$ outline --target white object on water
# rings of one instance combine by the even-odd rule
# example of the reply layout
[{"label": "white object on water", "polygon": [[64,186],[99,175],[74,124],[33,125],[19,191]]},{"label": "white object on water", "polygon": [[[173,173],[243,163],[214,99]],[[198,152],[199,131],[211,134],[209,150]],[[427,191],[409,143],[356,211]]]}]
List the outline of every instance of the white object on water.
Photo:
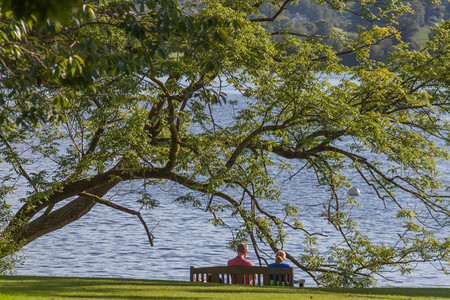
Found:
[{"label": "white object on water", "polygon": [[360,190],[357,188],[355,187],[353,187],[349,189],[348,194],[350,196],[360,196],[361,194]]}]

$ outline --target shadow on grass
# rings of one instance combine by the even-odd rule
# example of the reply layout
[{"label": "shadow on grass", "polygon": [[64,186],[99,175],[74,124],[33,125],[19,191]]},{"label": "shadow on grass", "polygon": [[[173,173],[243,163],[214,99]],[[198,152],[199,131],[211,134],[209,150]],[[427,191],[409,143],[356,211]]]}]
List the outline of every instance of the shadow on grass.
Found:
[{"label": "shadow on grass", "polygon": [[136,299],[134,300],[149,299],[159,299],[157,300],[166,299],[184,299],[188,300],[195,299],[199,299],[199,297],[198,296],[194,297],[176,296],[151,296],[147,295],[143,296],[128,296],[130,295],[122,296],[124,295],[120,296],[107,295],[103,296],[89,295],[78,296],[70,295],[59,295],[56,297],[61,298],[59,297],[63,298],[82,299],[88,299],[92,300],[99,299],[124,299],[131,300]]},{"label": "shadow on grass", "polygon": [[309,290],[313,290],[331,293],[361,294],[366,295],[380,295],[403,296],[430,297],[435,297],[450,298],[450,288],[398,288],[392,287],[394,288],[306,288]]},{"label": "shadow on grass", "polygon": [[[200,297],[194,296],[187,296],[185,287],[189,287],[192,283],[186,282],[129,279],[93,278],[46,277],[44,276],[0,276],[0,294],[13,296],[30,297],[44,296],[52,298],[77,299],[133,299],[137,300],[146,299],[197,299]],[[171,296],[169,291],[167,293],[168,287],[180,286],[179,294]],[[157,295],[152,295],[153,290],[157,291]]]},{"label": "shadow on grass", "polygon": [[49,299],[88,299],[92,300],[99,299],[97,300],[104,299],[120,299],[135,300],[158,299],[158,300],[165,299],[175,299],[188,300],[199,299],[199,297],[194,297],[172,296],[174,297],[168,296],[151,296],[147,295],[141,296],[117,295],[119,296],[109,295],[102,296],[92,295],[82,295],[84,296],[58,294],[57,296],[53,296],[49,295]]}]

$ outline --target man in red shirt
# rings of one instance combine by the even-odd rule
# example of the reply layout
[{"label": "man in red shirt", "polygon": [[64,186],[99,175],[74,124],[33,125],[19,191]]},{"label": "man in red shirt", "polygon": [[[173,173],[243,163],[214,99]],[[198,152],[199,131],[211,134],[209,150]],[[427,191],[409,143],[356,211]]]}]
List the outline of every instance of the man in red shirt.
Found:
[{"label": "man in red shirt", "polygon": [[228,261],[228,266],[254,266],[254,264],[250,261],[245,259],[246,256],[248,251],[248,245],[245,243],[239,243],[237,247],[237,256],[234,258]]},{"label": "man in red shirt", "polygon": [[[247,254],[248,250],[248,245],[245,243],[239,243],[237,247],[237,256],[234,258],[228,261],[228,266],[254,266],[254,264],[250,261],[246,259],[245,258]],[[248,284],[253,285],[253,275],[245,275],[244,278],[244,284],[246,285]],[[232,278],[234,283],[238,282],[235,274]]]}]

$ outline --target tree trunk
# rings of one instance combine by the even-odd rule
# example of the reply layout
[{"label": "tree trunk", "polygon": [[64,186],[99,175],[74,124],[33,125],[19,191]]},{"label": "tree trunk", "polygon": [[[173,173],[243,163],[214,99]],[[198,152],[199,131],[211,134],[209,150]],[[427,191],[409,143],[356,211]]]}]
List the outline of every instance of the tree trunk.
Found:
[{"label": "tree trunk", "polygon": [[[80,196],[62,207],[48,214],[43,214],[37,218],[28,223],[24,229],[22,228],[21,232],[17,236],[17,242],[21,242],[25,245],[44,235],[59,229],[79,219],[90,211],[91,209],[97,202],[88,197]],[[104,195],[118,183],[116,182],[110,182],[90,191],[91,194],[101,197]]]}]

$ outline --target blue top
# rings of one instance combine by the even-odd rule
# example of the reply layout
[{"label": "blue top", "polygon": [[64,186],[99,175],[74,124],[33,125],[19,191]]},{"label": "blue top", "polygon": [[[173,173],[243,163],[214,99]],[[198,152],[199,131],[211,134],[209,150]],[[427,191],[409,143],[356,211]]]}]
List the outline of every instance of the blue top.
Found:
[{"label": "blue top", "polygon": [[279,264],[273,263],[271,264],[269,264],[268,267],[272,267],[285,268],[290,268],[290,265],[286,263]]}]

